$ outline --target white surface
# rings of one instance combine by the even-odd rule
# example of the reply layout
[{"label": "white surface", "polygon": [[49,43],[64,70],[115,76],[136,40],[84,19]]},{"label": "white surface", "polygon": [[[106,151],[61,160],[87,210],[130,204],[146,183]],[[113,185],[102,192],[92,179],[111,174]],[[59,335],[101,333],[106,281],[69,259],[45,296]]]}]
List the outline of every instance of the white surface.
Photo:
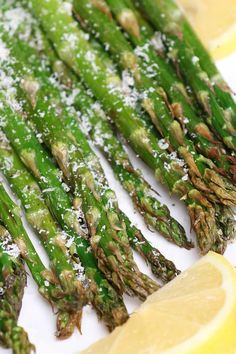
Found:
[{"label": "white surface", "polygon": [[[86,306],[83,311],[82,330],[83,334],[81,336],[77,330],[70,339],[62,341],[57,340],[54,335],[56,329],[55,325],[56,317],[52,312],[51,308],[42,298],[39,294],[35,285],[30,276],[28,278],[28,285],[25,292],[19,324],[23,326],[29,335],[31,342],[35,344],[38,354],[73,354],[78,353],[100,338],[106,335],[107,331],[103,324],[98,322],[95,312],[90,306]],[[126,193],[115,179],[111,170],[107,163],[101,156],[101,160],[110,183],[111,187],[115,189],[119,201],[120,207],[143,232],[146,237],[167,257],[174,261],[176,265],[180,270],[184,270],[195,262],[199,257],[196,248],[190,251],[185,250],[171,244],[166,241],[156,232],[150,232],[146,227],[141,217],[134,211],[131,200]],[[188,236],[194,238],[194,234],[190,235],[190,228],[189,219],[184,205],[175,198],[170,198],[166,190],[157,183],[152,172],[130,152],[133,162],[137,167],[141,167],[145,177],[150,183],[161,195],[162,201],[168,205],[173,216],[184,226]],[[232,88],[236,91],[236,53],[218,63],[220,69]],[[228,246],[225,256],[230,260],[233,265],[236,265],[236,243]],[[125,302],[130,312],[139,306],[140,302],[136,299],[132,299],[125,296]],[[135,255],[136,260],[141,270],[152,276],[150,271],[139,256]],[[43,261],[47,262],[44,251],[40,245],[36,237],[32,235],[35,246],[43,257]],[[0,354],[10,354],[11,350],[5,350],[0,348]]]}]

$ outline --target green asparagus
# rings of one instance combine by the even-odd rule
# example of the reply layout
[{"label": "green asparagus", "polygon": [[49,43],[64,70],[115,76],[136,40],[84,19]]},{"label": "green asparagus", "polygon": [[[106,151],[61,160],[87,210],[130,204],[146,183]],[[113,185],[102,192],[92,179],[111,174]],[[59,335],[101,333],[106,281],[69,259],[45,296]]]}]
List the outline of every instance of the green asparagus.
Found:
[{"label": "green asparagus", "polygon": [[[190,182],[183,168],[182,160],[178,160],[173,153],[169,155],[159,147],[158,142],[155,135],[148,131],[139,114],[125,99],[120,89],[120,81],[117,75],[113,75],[106,68],[100,60],[87,41],[86,36],[82,31],[78,29],[77,24],[64,8],[63,2],[59,0],[41,1],[29,0],[28,5],[33,13],[40,22],[43,27],[46,34],[53,44],[60,58],[68,64],[82,79],[86,86],[90,88],[95,96],[102,104],[106,112],[111,116],[117,127],[139,156],[154,170],[155,174],[159,181],[168,186],[170,191],[178,193],[187,205],[193,227],[197,235],[198,243],[203,253],[208,251],[217,239],[222,236],[222,230],[220,224],[216,222],[218,216],[214,207],[202,194],[200,191],[196,190]],[[50,24],[53,23],[53,31]]]},{"label": "green asparagus", "polygon": [[[82,285],[76,277],[76,273],[73,269],[69,255],[67,251],[64,236],[55,223],[48,209],[44,203],[38,186],[32,177],[19,161],[16,156],[11,158],[10,152],[7,154],[8,150],[10,151],[10,147],[2,134],[0,138],[1,144],[0,148],[1,160],[1,165],[6,164],[4,171],[7,175],[7,177],[12,176],[10,180],[11,186],[18,197],[21,201],[24,208],[27,220],[38,235],[47,253],[50,260],[52,269],[59,281],[64,291],[71,299],[71,305],[73,302],[75,309],[77,305],[79,311],[83,303],[84,291]],[[4,152],[6,156],[4,158]]]},{"label": "green asparagus", "polygon": [[[94,129],[94,135],[99,132],[98,125],[101,130],[103,124],[105,129],[101,133],[101,137],[99,137],[97,145],[109,156],[113,157],[112,165],[115,172],[122,183],[129,192],[137,208],[141,210],[141,214],[146,213],[147,217],[144,216],[146,223],[153,226],[168,239],[171,235],[175,234],[175,243],[186,248],[191,247],[191,242],[186,240],[183,236],[179,239],[179,233],[180,227],[174,219],[170,218],[168,208],[157,201],[157,199],[152,197],[151,192],[151,188],[138,171],[134,170],[125,151],[119,141],[114,137],[108,122],[105,121],[103,115],[98,104],[93,111],[93,102],[90,97],[86,94],[82,85],[77,85],[76,81],[76,91],[79,87],[82,90],[76,96],[75,103],[82,108],[83,119],[86,119],[86,124],[88,127],[88,120],[94,118],[94,126],[92,119],[90,129]],[[142,234],[135,226],[131,225],[127,217],[123,214],[123,218],[125,222],[129,241],[132,247],[149,263],[154,274],[165,282],[171,280],[178,272],[172,262],[167,260],[158,250],[152,247]],[[68,126],[72,131],[76,133],[78,122],[71,122]],[[58,60],[55,64],[58,71],[58,64],[60,67],[60,74],[62,68],[65,75],[66,66],[63,68],[64,64]],[[104,148],[112,143],[113,145],[112,149],[108,151]],[[63,81],[69,84],[68,75],[65,76]],[[102,187],[106,186],[106,182],[104,178]],[[86,105],[91,101],[91,106]],[[170,220],[164,220],[167,216]],[[104,142],[100,145],[103,138]],[[95,135],[93,141],[96,141]],[[119,152],[118,159],[116,157]]]},{"label": "green asparagus", "polygon": [[[52,269],[59,281],[62,287],[64,292],[70,299],[71,306],[80,313],[82,307],[85,303],[85,296],[82,283],[77,279],[71,263],[69,255],[67,253],[65,243],[61,233],[54,223],[48,210],[41,201],[41,196],[37,186],[27,175],[21,181],[21,176],[16,173],[15,178],[12,182],[18,195],[22,202],[26,212],[27,218],[29,222],[37,232],[50,260]],[[11,114],[10,110],[4,109],[4,96],[0,93],[3,108],[2,106],[0,113],[5,116],[9,113]]]},{"label": "green asparagus", "polygon": [[[72,104],[81,111],[84,124],[91,130],[91,135],[94,139],[93,140],[107,156],[118,178],[129,193],[133,200],[135,205],[144,217],[146,223],[156,229],[168,239],[173,240],[180,246],[188,248],[191,247],[191,243],[187,240],[183,229],[170,215],[167,207],[161,204],[157,199],[153,197],[153,190],[143,178],[140,171],[135,171],[121,143],[115,138],[109,123],[105,121],[105,114],[86,91],[83,85],[77,81],[78,79],[58,58],[43,35],[42,40],[44,44],[44,49],[51,63],[53,69],[67,93],[62,92],[62,98],[69,94],[73,99],[66,99],[66,103]],[[74,117],[70,116],[70,119],[66,122],[63,118],[63,124],[67,123],[68,127],[76,133],[79,141],[82,135],[78,132],[78,123]],[[134,247],[134,240],[137,240],[135,234],[141,232],[136,229],[134,233],[129,233],[129,240]],[[96,135],[95,131],[102,130],[100,135],[104,138],[95,140]],[[94,164],[96,168],[99,164],[94,156]],[[101,168],[98,174],[102,173]],[[104,184],[105,179],[104,177],[102,184]],[[111,149],[106,148],[111,145]],[[128,228],[128,219],[126,223]]]},{"label": "green asparagus", "polygon": [[[101,273],[97,268],[97,263],[90,250],[89,243],[82,237],[77,234],[79,230],[79,224],[76,213],[74,211],[68,195],[62,187],[59,177],[59,171],[51,161],[29,128],[25,125],[23,120],[19,117],[9,108],[5,115],[1,117],[5,129],[16,144],[16,148],[21,158],[27,166],[34,174],[43,190],[44,194],[49,205],[63,227],[70,236],[76,242],[76,250],[71,245],[71,251],[74,255],[78,254],[86,269],[86,274],[90,280],[90,286],[91,292],[89,298],[95,307],[100,317],[102,317],[109,329],[113,329],[117,325],[122,324],[127,318],[127,313],[122,301],[109,284]],[[15,127],[18,126],[17,132],[20,133],[21,139],[15,138]],[[18,169],[20,166],[18,162],[14,160]],[[26,135],[28,142],[24,144]],[[12,164],[12,169],[15,167]]]},{"label": "green asparagus", "polygon": [[[88,144],[86,139],[78,128],[77,131],[77,140],[79,143],[81,139],[83,143],[80,148],[83,150],[83,156],[85,156],[86,160],[87,161],[89,165],[91,165],[95,162],[96,167],[95,169],[99,176],[100,171],[102,171],[101,167],[100,166],[99,162],[96,156],[90,148]],[[109,187],[107,183],[106,186],[104,184],[104,188],[100,191],[103,199],[103,203],[107,203],[107,214],[108,212],[110,216],[111,214],[110,210],[111,205],[110,201],[111,201],[107,196],[111,197],[111,193],[113,193],[113,192],[109,190]],[[40,76],[39,72],[41,71],[40,66],[40,62],[33,66],[36,68],[36,70]],[[48,87],[48,88],[51,94],[53,90],[53,88]],[[27,55],[27,59],[30,57],[29,52]],[[126,218],[126,221],[129,222],[128,218]],[[133,239],[137,236],[133,235]],[[101,181],[96,181],[101,184]],[[142,276],[143,280],[144,279],[146,277]],[[25,48],[26,53],[27,52],[27,48]],[[33,58],[35,64],[35,57],[34,59]],[[102,172],[103,176],[104,176],[103,172]]]},{"label": "green asparagus", "polygon": [[22,327],[18,326],[17,323],[18,318],[21,307],[22,300],[26,283],[26,274],[23,263],[19,256],[19,251],[16,245],[12,241],[10,235],[4,227],[0,224],[0,345],[7,348],[12,348],[13,354],[29,354],[35,350],[34,346],[29,341],[28,336]]},{"label": "green asparagus", "polygon": [[232,121],[232,115],[225,106],[221,107],[217,100],[216,93],[214,90],[214,83],[212,85],[206,72],[202,70],[199,62],[199,58],[195,56],[194,51],[190,44],[184,36],[179,36],[182,32],[181,25],[182,13],[179,11],[173,11],[174,2],[168,1],[163,4],[162,2],[149,0],[148,1],[138,0],[138,2],[145,13],[156,29],[161,30],[164,34],[165,43],[168,49],[168,54],[175,64],[178,62],[178,67],[183,75],[190,84],[201,106],[209,116],[207,121],[208,123],[229,149],[236,150],[236,129]]},{"label": "green asparagus", "polygon": [[165,283],[171,280],[180,273],[176,268],[173,263],[165,258],[160,252],[160,251],[153,247],[151,245],[137,228],[129,223],[127,223],[127,216],[123,214],[123,218],[126,223],[127,232],[131,245],[146,261],[150,263],[152,272],[158,277]]}]

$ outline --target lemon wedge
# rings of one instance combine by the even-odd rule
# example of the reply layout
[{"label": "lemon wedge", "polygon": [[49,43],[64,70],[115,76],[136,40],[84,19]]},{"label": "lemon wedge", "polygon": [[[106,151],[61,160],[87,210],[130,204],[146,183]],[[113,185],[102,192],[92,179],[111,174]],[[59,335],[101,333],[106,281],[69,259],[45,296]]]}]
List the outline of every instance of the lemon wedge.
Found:
[{"label": "lemon wedge", "polygon": [[158,291],[150,296],[137,312],[133,314],[126,324],[118,328],[110,335],[96,343],[86,350],[82,354],[182,354],[236,354],[236,271],[223,256],[211,252],[193,266],[184,272],[175,279]]},{"label": "lemon wedge", "polygon": [[193,1],[189,0],[176,0],[181,6],[201,39],[207,48],[215,59],[220,59],[227,56],[233,52],[236,52],[236,0],[230,0],[219,1],[213,0],[197,0]]}]

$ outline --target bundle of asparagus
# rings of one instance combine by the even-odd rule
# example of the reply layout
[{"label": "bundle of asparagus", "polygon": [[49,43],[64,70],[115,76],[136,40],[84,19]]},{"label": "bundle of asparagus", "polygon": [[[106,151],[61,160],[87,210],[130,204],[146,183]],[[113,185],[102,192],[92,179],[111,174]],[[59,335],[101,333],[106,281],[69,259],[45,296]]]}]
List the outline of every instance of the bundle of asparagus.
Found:
[{"label": "bundle of asparagus", "polygon": [[[224,221],[227,222],[229,210],[221,207],[216,207],[197,189],[190,182],[183,166],[183,161],[176,158],[175,154],[168,154],[165,150],[161,149],[155,135],[145,125],[138,111],[133,108],[127,101],[120,88],[121,82],[117,75],[110,71],[110,67],[105,67],[100,59],[87,40],[86,34],[78,28],[72,17],[68,12],[68,7],[65,7],[63,2],[56,0],[44,2],[30,1],[28,4],[31,10],[40,21],[48,37],[52,42],[58,54],[76,73],[80,75],[86,86],[90,88],[94,95],[102,104],[107,113],[112,117],[117,127],[129,142],[139,156],[154,170],[158,179],[169,187],[170,191],[177,192],[187,205],[193,226],[196,232],[200,248],[203,253],[213,247],[215,242],[218,246],[221,244],[222,234],[226,231],[222,227],[222,216],[227,215]],[[232,214],[230,219],[230,232],[232,232]],[[53,31],[49,23],[54,23]],[[219,208],[221,217],[219,218]]]},{"label": "bundle of asparagus", "polygon": [[23,328],[17,325],[17,322],[22,303],[22,299],[24,292],[24,288],[26,284],[26,273],[21,259],[19,255],[19,250],[16,245],[12,241],[11,237],[7,230],[0,224],[0,345],[7,348],[12,348],[13,354],[29,354],[34,351],[34,346],[29,341],[27,333],[23,329]]},{"label": "bundle of asparagus", "polygon": [[[235,234],[234,216],[230,207],[236,205],[235,170],[236,163],[235,152],[236,106],[229,91],[210,58],[173,0],[162,1],[122,0],[75,0],[68,2],[57,0],[1,1],[0,34],[0,102],[0,168],[23,206],[27,220],[38,236],[50,260],[50,270],[44,267],[20,219],[20,211],[0,183],[0,220],[10,233],[38,286],[40,294],[58,311],[57,327],[58,337],[65,338],[71,335],[76,325],[79,329],[83,304],[91,302],[98,314],[110,331],[126,321],[128,314],[122,298],[124,292],[143,300],[160,286],[139,270],[134,260],[131,247],[149,263],[154,274],[166,283],[179,273],[174,264],[156,250],[119,208],[116,194],[110,187],[100,162],[93,149],[90,139],[102,152],[110,164],[116,177],[128,192],[136,209],[141,213],[147,225],[153,227],[169,241],[187,249],[193,246],[186,236],[184,229],[170,214],[168,207],[160,203],[157,196],[141,172],[134,168],[123,143],[123,137],[137,154],[153,171],[157,179],[185,203],[202,254],[211,249],[223,253],[228,241],[233,239]],[[17,318],[25,282],[21,263],[7,256],[0,241],[0,280],[7,283],[6,275],[14,273],[15,282],[9,291],[0,303],[0,344],[13,347],[16,353],[29,353],[33,348],[23,330],[17,326]],[[16,9],[21,15],[15,23],[11,17]],[[5,237],[6,231],[0,224],[0,236]],[[20,289],[15,298],[15,288]]]},{"label": "bundle of asparagus", "polygon": [[[157,262],[154,263],[153,261],[158,257],[163,260],[164,260],[162,256],[161,255],[157,253],[155,257],[153,257],[154,253],[154,249],[153,249],[150,247],[147,248],[145,252],[147,255],[154,265],[153,269],[157,270]],[[127,224],[129,223],[127,226],[129,231],[129,234],[133,234],[133,240],[135,236],[136,239],[136,243],[133,245],[140,243],[140,236],[141,236],[133,226],[132,228],[129,222],[127,218],[125,218],[126,225]],[[83,138],[83,145],[84,143],[83,150],[85,152],[87,147],[88,155],[87,160],[89,163],[89,150],[87,146],[86,148],[86,141],[81,134],[81,133],[78,129],[77,132],[77,140],[78,144]],[[18,57],[21,56],[20,52],[28,53],[26,55],[27,58],[30,58],[29,51],[29,49],[27,52],[27,48],[24,47],[24,50],[21,50],[19,46],[19,42],[18,41],[17,46],[13,47],[16,49],[19,48],[18,51]],[[167,268],[170,268],[169,274],[168,277],[171,277],[171,273],[173,274],[172,270],[171,272],[171,268],[173,269],[173,267],[171,263],[170,262]],[[47,85],[49,85],[50,89],[51,90],[47,89],[48,90],[47,97],[49,97],[49,91],[52,95],[53,90],[49,84],[48,82]],[[58,129],[57,127],[57,133],[58,135],[59,131],[61,131],[63,130],[61,129],[57,122]],[[40,65],[38,65],[38,75],[40,75],[40,71],[42,71]],[[144,244],[143,247],[136,247],[143,253],[142,249],[145,250]],[[41,84],[40,87],[41,90],[45,93],[45,87],[43,91],[43,84]],[[25,62],[23,67],[25,70],[27,64]],[[50,122],[50,127],[52,127],[56,125],[57,124],[51,124]],[[50,129],[48,125],[47,131],[47,133]],[[27,75],[29,72],[29,67],[27,70]],[[39,120],[37,120],[36,123],[38,125]],[[105,187],[106,188],[108,188],[109,187],[103,184]],[[51,120],[52,123],[52,114],[50,118]],[[138,239],[137,239],[136,235],[139,235]],[[33,58],[34,63],[35,62],[35,58]],[[64,119],[66,117],[65,113],[64,115]],[[16,62],[14,60],[14,66]],[[145,242],[145,243],[147,247],[147,242]],[[105,194],[105,189],[104,190],[104,196]],[[141,238],[142,242],[143,240],[143,238]],[[21,60],[25,60],[27,59],[23,59]],[[30,102],[31,104],[33,103],[31,102]],[[8,135],[10,134],[8,133],[7,133]],[[41,75],[42,77],[42,72]],[[45,80],[44,83],[46,82]],[[54,90],[55,92],[55,87]],[[91,163],[91,158],[90,161]],[[100,184],[101,186],[101,181]]]}]

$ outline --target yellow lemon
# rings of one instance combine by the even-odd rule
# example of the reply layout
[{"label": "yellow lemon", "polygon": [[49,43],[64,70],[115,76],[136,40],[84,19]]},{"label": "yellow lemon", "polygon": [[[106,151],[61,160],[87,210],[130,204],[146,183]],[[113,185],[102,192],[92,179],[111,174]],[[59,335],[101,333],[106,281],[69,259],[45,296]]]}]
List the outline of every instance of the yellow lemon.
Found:
[{"label": "yellow lemon", "polygon": [[190,21],[205,45],[215,59],[220,59],[235,51],[236,53],[236,0],[230,0],[218,1],[216,0],[178,0],[178,2],[183,8]]},{"label": "yellow lemon", "polygon": [[116,329],[112,334],[91,346],[83,354],[182,354],[236,354],[236,271],[223,256],[211,252],[193,266],[184,272],[175,279],[158,291],[150,296],[137,312],[133,314],[126,324]]}]

